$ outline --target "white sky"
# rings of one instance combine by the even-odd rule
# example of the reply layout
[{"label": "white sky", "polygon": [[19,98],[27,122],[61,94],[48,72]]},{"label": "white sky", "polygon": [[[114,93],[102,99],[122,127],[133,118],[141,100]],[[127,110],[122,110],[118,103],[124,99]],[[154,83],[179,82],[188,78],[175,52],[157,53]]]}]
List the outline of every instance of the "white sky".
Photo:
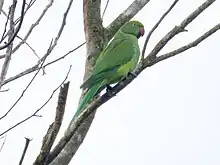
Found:
[{"label": "white sky", "polygon": [[[134,164],[143,165],[149,164],[154,165],[219,165],[220,161],[220,121],[219,100],[220,96],[219,57],[220,48],[219,43],[220,33],[218,32],[200,45],[178,56],[157,64],[143,72],[136,80],[114,98],[100,108],[85,140],[70,164],[84,165],[91,164],[99,165],[103,164],[108,165]],[[53,91],[62,81],[71,65],[72,69],[68,79],[71,81],[63,124],[58,139],[62,136],[76,109],[80,91],[79,87],[82,81],[85,57],[85,46],[58,63],[46,68],[46,75],[40,74],[30,88],[25,94],[22,100],[4,120],[0,121],[0,133],[6,129],[32,113],[44,103]],[[1,165],[7,165],[18,164],[25,142],[24,137],[29,137],[33,139],[30,144],[23,165],[32,164],[40,150],[42,139],[54,117],[58,91],[53,98],[45,108],[38,113],[43,118],[33,118],[7,134],[7,141],[0,155]],[[56,0],[54,4],[40,24],[33,32],[28,42],[40,56],[44,55],[52,38],[56,36],[64,12],[69,1]],[[84,39],[82,13],[82,1],[75,1],[68,17],[67,24],[57,47],[47,60],[48,61],[60,56],[82,43]],[[189,32],[178,35],[164,48],[160,54],[173,50],[195,39],[220,21],[219,12],[220,1],[217,1],[186,28]],[[181,0],[153,35],[148,46],[148,53],[165,33],[183,20],[187,15],[206,0]],[[149,3],[134,19],[144,22],[146,34],[174,0],[156,0]],[[19,96],[34,74],[30,74],[5,86],[4,89],[10,88],[9,92],[0,93],[1,105],[0,115],[4,114]],[[7,77],[11,77],[36,63],[37,59],[29,49],[24,44],[13,56]],[[110,0],[109,6],[104,17],[104,25],[107,25],[134,0],[121,1],[117,0]],[[19,36],[23,37],[30,26],[36,19],[49,1],[38,0],[25,19]],[[5,11],[11,1],[7,1],[4,7]],[[140,38],[140,45],[142,49],[144,38]],[[0,21],[4,24],[2,15]],[[107,0],[103,0],[103,7]],[[4,140],[0,139],[0,143]]]}]

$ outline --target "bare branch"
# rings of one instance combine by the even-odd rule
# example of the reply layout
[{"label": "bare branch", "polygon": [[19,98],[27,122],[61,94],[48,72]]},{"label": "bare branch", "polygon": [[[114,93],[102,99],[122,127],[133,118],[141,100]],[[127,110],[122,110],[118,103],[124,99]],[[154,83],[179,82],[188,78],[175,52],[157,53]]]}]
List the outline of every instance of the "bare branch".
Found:
[{"label": "bare branch", "polygon": [[69,70],[65,78],[62,82],[52,93],[46,102],[31,115],[17,123],[3,132],[1,134],[0,132],[0,136],[1,136],[13,129],[25,122],[33,117],[38,117],[40,116],[36,114],[41,110],[41,108],[42,110],[44,106],[47,105],[47,104],[52,98],[55,93],[64,83],[66,81],[71,70],[71,65],[69,69]]},{"label": "bare branch", "polygon": [[108,6],[109,2],[109,0],[107,0],[104,10],[102,14],[102,15],[101,19],[103,20],[104,16]]},{"label": "bare branch", "polygon": [[32,140],[30,139],[25,137],[26,143],[25,141],[25,146],[20,160],[19,163],[19,165],[22,165],[23,160],[25,156],[27,150],[30,142]]},{"label": "bare branch", "polygon": [[[31,67],[20,73],[5,80],[3,84],[1,85],[4,85],[10,82],[22,77],[31,73],[39,69],[40,69],[39,62],[38,63]],[[71,50],[64,55],[58,58],[53,61],[49,62],[42,67],[45,68],[50,65],[61,60],[62,59],[63,59],[71,53],[77,50],[82,47],[85,43],[85,42],[81,44],[72,50]],[[45,54],[44,56],[38,61],[43,61],[44,57],[45,59]]]},{"label": "bare branch", "polygon": [[1,146],[0,151],[1,152],[4,146],[6,141],[7,135],[0,137],[0,139],[4,138],[4,140]]},{"label": "bare branch", "polygon": [[2,46],[0,46],[0,50],[7,48],[14,40],[20,30],[22,23],[23,23],[24,13],[26,0],[23,0],[23,2],[21,12],[21,18],[18,26],[15,31],[13,35],[8,42],[8,43]]},{"label": "bare branch", "polygon": [[1,13],[3,8],[4,2],[4,0],[0,0],[0,15]]},{"label": "bare branch", "polygon": [[153,33],[163,20],[169,13],[173,8],[179,0],[175,0],[169,8],[162,16],[159,20],[150,31],[147,36],[146,38],[142,52],[142,59],[143,61],[144,57],[147,45],[151,36]]},{"label": "bare branch", "polygon": [[[38,70],[33,77],[26,87],[22,92],[20,96],[19,97],[7,112],[1,117],[0,116],[0,120],[1,120],[6,117],[17,104],[21,99],[27,90],[35,79],[38,74],[40,71],[40,70],[42,67],[45,61],[49,54],[47,53],[46,52],[47,57],[46,55],[42,62],[40,68],[39,66]],[[49,51],[52,43],[51,41],[50,47],[49,45],[48,51]]]},{"label": "bare branch", "polygon": [[8,89],[3,89],[5,90],[0,90],[0,92],[6,92],[10,90]]},{"label": "bare branch", "polygon": [[38,59],[38,60],[42,60],[40,58],[34,49],[25,41],[23,41],[23,39],[21,37],[17,36],[17,38],[18,38],[26,44],[31,50]]},{"label": "bare branch", "polygon": [[85,45],[86,42],[85,42],[81,44],[75,48],[69,51],[64,55],[52,61],[47,63],[47,64],[44,65],[44,68],[47,67],[47,66],[59,61],[62,59],[63,59],[68,56],[68,55],[72,53],[84,45]]},{"label": "bare branch", "polygon": [[175,50],[171,52],[164,54],[158,57],[153,61],[152,60],[152,64],[154,64],[169,58],[181,53],[191,48],[195,47],[203,41],[209,37],[213,34],[220,29],[220,23],[219,23],[204,34],[192,42]]},{"label": "bare branch", "polygon": [[187,31],[185,29],[185,27],[189,24],[198,16],[213,3],[216,1],[214,0],[208,0],[205,2],[200,6],[193,12],[184,20],[183,20],[179,26],[175,26],[172,30],[163,37],[154,48],[148,55],[146,60],[152,60],[156,58],[156,56],[163,47],[175,36],[181,32]]},{"label": "bare branch", "polygon": [[[4,85],[11,81],[12,81],[23,76],[35,71],[39,69],[39,64],[42,60],[43,62],[46,56],[47,57],[53,50],[56,46],[61,35],[64,29],[66,23],[66,19],[72,4],[73,0],[70,0],[70,1],[66,10],[64,13],[62,22],[60,28],[56,37],[53,43],[50,48],[51,49],[48,49],[47,53],[40,59],[38,63],[30,68],[29,68],[22,72],[4,81],[2,85]],[[51,0],[51,2],[45,9],[43,13],[41,16],[43,17],[43,15],[44,15],[47,10],[52,4],[53,0]],[[26,41],[27,37],[28,36],[29,36],[31,32],[33,29],[30,31],[30,29],[28,35],[23,39],[22,44]],[[16,50],[16,47],[15,47],[12,52],[16,51],[19,47],[18,46]],[[45,68],[44,66],[41,68]],[[38,20],[40,20],[39,18]],[[35,24],[34,26],[36,26]]]},{"label": "bare branch", "polygon": [[34,29],[40,22],[48,10],[53,4],[54,0],[50,0],[49,4],[47,5],[39,17],[34,24],[32,24],[26,35],[23,40],[24,41],[22,41],[13,49],[12,53],[13,53],[20,48],[21,45],[25,43],[30,35]]},{"label": "bare branch", "polygon": [[[0,43],[3,43],[1,42],[5,39],[4,38],[6,32],[9,19],[10,19],[11,7],[10,7],[7,15],[5,16],[7,17],[6,20],[5,24],[4,31],[1,38]],[[1,11],[0,10],[0,12],[1,12]]]},{"label": "bare branch", "polygon": [[[26,10],[24,12],[24,16],[25,16],[27,12],[33,5],[36,1],[37,0],[32,0],[28,3],[30,4],[27,4]],[[14,24],[17,25],[17,22],[18,24],[21,18],[20,16],[19,19],[18,17],[16,21],[14,21]],[[7,37],[8,33],[5,35],[4,34],[1,40],[2,41]],[[2,9],[2,13],[7,17],[7,15]]]},{"label": "bare branch", "polygon": [[[13,45],[12,41],[7,47],[5,59],[2,67],[0,78],[0,90],[7,74],[10,63],[12,51]],[[14,27],[14,21],[13,23],[15,11],[17,2],[18,1],[14,0],[12,5],[11,6],[9,10],[10,11],[9,15],[10,21],[10,26],[8,38],[8,41],[11,41],[12,37],[13,39]]]},{"label": "bare branch", "polygon": [[[26,10],[24,12],[24,17],[28,11],[33,5],[36,1],[37,0],[30,0],[28,4],[27,5]],[[14,23],[15,23],[16,26],[19,21],[20,21],[21,17],[21,15],[18,19],[17,17],[17,21],[16,19]]]},{"label": "bare branch", "polygon": [[52,123],[48,129],[47,133],[44,137],[44,138],[41,149],[40,153],[37,157],[37,158],[34,163],[34,165],[40,165],[44,164],[47,160],[47,157],[55,140],[58,133],[60,129],[61,124],[63,119],[64,111],[65,113],[65,108],[67,97],[69,85],[69,82],[68,82],[64,84],[63,83],[63,88],[61,85],[60,90],[60,92],[58,97],[58,101],[56,110],[56,114],[54,122]]},{"label": "bare branch", "polygon": [[122,25],[131,19],[146,5],[150,0],[134,0],[134,2],[124,11],[106,28],[106,35],[108,39],[109,40],[110,40]]}]

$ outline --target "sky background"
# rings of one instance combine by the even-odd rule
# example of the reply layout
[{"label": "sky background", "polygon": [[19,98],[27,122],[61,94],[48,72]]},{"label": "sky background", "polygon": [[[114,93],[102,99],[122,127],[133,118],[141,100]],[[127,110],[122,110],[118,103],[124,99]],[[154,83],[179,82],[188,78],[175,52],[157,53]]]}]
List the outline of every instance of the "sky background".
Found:
[{"label": "sky background", "polygon": [[[120,165],[124,164],[131,165],[135,164],[142,165],[220,165],[220,110],[220,95],[219,56],[220,48],[219,44],[220,34],[219,31],[198,46],[173,58],[161,62],[147,69],[118,95],[99,108],[94,121],[83,143],[69,165],[84,165],[91,164]],[[71,64],[72,70],[68,78],[70,85],[64,119],[57,141],[61,138],[71,119],[77,107],[78,100],[81,92],[79,88],[83,78],[85,57],[85,45],[60,62],[46,68],[46,76],[41,72],[18,104],[6,118],[0,121],[0,133],[9,127],[30,115],[48,99],[54,89],[63,81]],[[26,137],[33,139],[30,143],[23,165],[31,165],[39,153],[43,137],[54,118],[58,91],[50,101],[38,114],[43,116],[42,118],[34,117],[8,133],[5,145],[0,154],[1,165],[9,165],[18,164],[24,147]],[[27,41],[36,51],[39,56],[43,56],[47,50],[51,40],[56,36],[65,10],[70,1],[56,0],[53,5]],[[83,42],[84,38],[82,7],[82,1],[75,0],[67,19],[67,24],[55,50],[48,58],[46,62],[56,59]],[[220,22],[219,8],[220,1],[217,1],[187,27],[188,32],[182,33],[175,37],[159,54],[166,53],[192,41],[209,29]],[[170,30],[206,0],[181,0],[163,22],[152,36],[148,45],[146,53],[150,52],[157,42]],[[133,18],[142,22],[145,26],[146,35],[174,0],[154,0],[146,5],[147,6]],[[3,89],[10,88],[8,92],[0,93],[1,105],[0,116],[4,114],[17,99],[32,77],[34,73],[5,85]],[[13,56],[7,76],[8,78],[35,64],[38,59],[27,46],[23,45]],[[30,27],[34,23],[49,1],[38,0],[25,17],[19,36],[24,37]],[[109,25],[133,0],[120,1],[116,0],[110,0],[104,19],[104,26]],[[139,40],[140,48],[143,47],[145,36]],[[4,7],[6,12],[11,1],[6,1]],[[4,25],[5,17],[1,15],[0,22]],[[107,0],[102,0],[102,10]],[[1,58],[0,65],[4,62]],[[17,4],[21,7],[21,1]],[[4,31],[2,25],[0,31]],[[19,9],[16,16],[20,14]],[[0,139],[1,144],[4,139]],[[18,38],[15,43],[19,42]]]}]

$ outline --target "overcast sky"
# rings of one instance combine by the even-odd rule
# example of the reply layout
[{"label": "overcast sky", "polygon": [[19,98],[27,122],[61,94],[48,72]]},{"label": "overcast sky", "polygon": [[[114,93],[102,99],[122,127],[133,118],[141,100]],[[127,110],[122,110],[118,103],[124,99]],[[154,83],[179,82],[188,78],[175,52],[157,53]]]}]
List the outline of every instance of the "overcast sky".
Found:
[{"label": "overcast sky", "polygon": [[[220,32],[218,32],[196,47],[168,60],[161,62],[146,70],[124,90],[100,108],[85,140],[70,164],[85,165],[91,164],[98,165],[120,165],[124,164],[131,165],[137,164],[142,165],[220,165],[220,159],[220,101],[220,79],[219,72]],[[61,130],[57,139],[62,137],[63,133],[75,112],[81,91],[79,87],[82,81],[85,57],[85,47],[82,47],[63,60],[45,69],[46,75],[42,76],[42,71],[19,103],[5,119],[0,121],[0,133],[6,129],[31,114],[45,102],[53,91],[63,80],[70,66],[73,65],[68,80],[71,81],[65,115]],[[32,164],[40,150],[42,139],[54,118],[58,92],[57,92],[47,106],[38,113],[42,118],[35,117],[8,133],[6,142],[0,156],[1,165],[11,165],[18,164],[25,142],[24,136],[33,139],[30,144],[23,165],[28,165]],[[69,0],[56,0],[54,4],[40,24],[33,32],[28,42],[36,51],[39,56],[43,56],[47,49],[52,38],[56,35]],[[47,61],[57,58],[82,43],[84,39],[82,8],[82,1],[75,0],[68,16],[67,24],[57,47]],[[168,52],[192,41],[216,24],[220,22],[219,11],[220,1],[217,1],[187,27],[188,31],[177,36],[162,50],[160,54]],[[191,12],[206,0],[181,0],[152,36],[147,48],[148,53],[163,35],[179,23]],[[153,0],[133,19],[143,22],[147,33],[174,0]],[[34,74],[31,74],[2,87],[5,89],[10,88],[8,92],[0,93],[1,105],[0,115],[5,113],[19,96]],[[35,64],[38,60],[28,47],[24,45],[13,55],[7,78],[12,76]],[[49,1],[38,0],[25,19],[18,36],[23,37]],[[124,10],[133,0],[120,1],[116,0],[110,0],[109,6],[104,17],[104,25],[106,26]],[[3,9],[6,10],[11,1],[6,1]],[[143,37],[139,41],[141,49],[145,38]],[[1,15],[0,20],[2,26],[5,20]],[[102,8],[107,0],[102,0]],[[2,33],[3,25],[0,29]],[[0,139],[0,144],[4,140]],[[0,60],[1,66],[3,60]]]}]

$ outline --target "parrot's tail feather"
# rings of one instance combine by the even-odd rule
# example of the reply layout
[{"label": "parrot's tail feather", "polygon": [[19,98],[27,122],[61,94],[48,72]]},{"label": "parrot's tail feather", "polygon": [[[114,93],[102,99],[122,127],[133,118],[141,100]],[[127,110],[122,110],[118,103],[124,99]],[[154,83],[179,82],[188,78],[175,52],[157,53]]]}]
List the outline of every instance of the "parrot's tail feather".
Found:
[{"label": "parrot's tail feather", "polygon": [[89,103],[94,96],[99,92],[100,88],[102,88],[105,82],[106,81],[102,81],[102,82],[96,84],[91,87],[87,92],[81,102],[80,105],[79,105],[77,110],[75,114],[74,115],[73,119],[71,120],[74,120],[76,118],[80,115],[87,104],[88,103]]}]

